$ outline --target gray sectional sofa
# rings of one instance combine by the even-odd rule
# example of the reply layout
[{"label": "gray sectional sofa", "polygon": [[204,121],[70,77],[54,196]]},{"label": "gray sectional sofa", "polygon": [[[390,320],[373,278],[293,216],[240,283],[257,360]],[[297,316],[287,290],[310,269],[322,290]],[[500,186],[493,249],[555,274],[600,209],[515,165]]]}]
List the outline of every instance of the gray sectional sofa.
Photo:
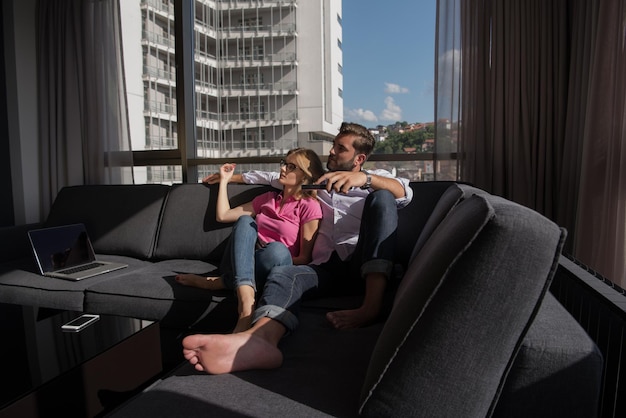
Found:
[{"label": "gray sectional sofa", "polygon": [[[302,305],[299,328],[280,343],[285,357],[283,366],[276,370],[251,371],[215,376],[200,373],[184,362],[171,373],[112,413],[119,417],[152,416],[417,416],[510,417],[595,416],[602,377],[602,357],[596,345],[548,291],[566,233],[551,221],[529,209],[467,185],[450,182],[410,183],[415,193],[412,203],[399,213],[396,277],[391,279],[386,318],[362,329],[336,331],[323,319],[326,311],[351,307],[360,302],[359,295],[308,298]],[[236,304],[231,292],[212,292],[178,285],[173,278],[179,272],[209,273],[217,267],[231,226],[216,223],[214,208],[217,187],[198,184],[170,185],[79,186],[62,188],[45,223],[0,229],[0,302],[5,302],[159,320],[163,329],[174,329],[181,335],[198,332],[228,332],[236,321]],[[36,271],[26,234],[29,228],[84,222],[100,258],[127,262],[126,269],[77,282],[41,277]],[[268,189],[264,186],[229,185],[231,204],[237,205]]]}]

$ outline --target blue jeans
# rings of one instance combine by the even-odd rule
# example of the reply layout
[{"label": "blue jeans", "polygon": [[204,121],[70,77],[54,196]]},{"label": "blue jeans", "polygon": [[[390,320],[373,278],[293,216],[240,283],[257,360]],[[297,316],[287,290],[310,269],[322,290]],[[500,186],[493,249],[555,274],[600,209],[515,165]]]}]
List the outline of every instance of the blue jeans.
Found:
[{"label": "blue jeans", "polygon": [[245,215],[239,218],[235,223],[222,260],[220,266],[223,281],[226,288],[233,289],[242,285],[250,285],[255,291],[263,288],[266,278],[273,267],[292,264],[291,254],[285,245],[279,242],[270,242],[263,246],[257,246],[258,234],[256,221],[252,217]]},{"label": "blue jeans", "polygon": [[298,316],[300,301],[303,295],[310,293],[320,295],[353,293],[364,289],[364,277],[370,273],[382,273],[390,277],[393,266],[398,218],[397,209],[394,197],[389,191],[381,190],[370,193],[366,199],[360,227],[358,243],[350,260],[342,261],[334,252],[330,260],[320,265],[295,265],[274,267],[270,272],[254,315],[253,322],[263,317],[275,319],[285,326],[288,332],[295,330],[298,324]]}]

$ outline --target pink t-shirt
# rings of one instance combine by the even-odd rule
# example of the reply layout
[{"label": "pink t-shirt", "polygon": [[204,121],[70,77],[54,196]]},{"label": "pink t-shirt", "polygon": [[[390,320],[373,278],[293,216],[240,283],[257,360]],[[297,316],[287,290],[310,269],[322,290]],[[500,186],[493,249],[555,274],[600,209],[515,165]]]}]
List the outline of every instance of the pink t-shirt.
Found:
[{"label": "pink t-shirt", "polygon": [[253,199],[253,208],[256,214],[256,219],[258,230],[259,239],[266,242],[270,242],[279,241],[286,245],[293,257],[299,255],[300,230],[301,226],[309,221],[322,218],[322,212],[320,204],[317,199],[309,198],[304,198],[297,200],[291,196],[283,204],[282,209],[280,205],[283,198],[282,193],[272,191],[260,195]]}]

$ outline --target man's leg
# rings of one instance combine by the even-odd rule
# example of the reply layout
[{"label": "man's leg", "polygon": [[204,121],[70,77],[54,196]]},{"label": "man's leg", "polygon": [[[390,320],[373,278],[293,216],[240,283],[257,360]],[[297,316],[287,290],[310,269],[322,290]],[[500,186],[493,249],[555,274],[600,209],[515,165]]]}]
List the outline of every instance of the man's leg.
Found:
[{"label": "man's leg", "polygon": [[269,275],[257,309],[254,314],[253,327],[243,332],[226,335],[209,334],[188,336],[183,341],[183,355],[197,370],[217,374],[243,370],[276,368],[282,364],[282,354],[278,348],[279,341],[287,332],[295,330],[298,324],[297,317],[300,299],[303,293],[317,286],[318,278],[317,272],[311,266],[279,266],[272,269]]},{"label": "man's leg", "polygon": [[384,189],[372,193],[368,196],[364,207],[358,244],[351,261],[355,276],[365,279],[365,293],[362,305],[357,309],[329,312],[327,318],[335,328],[342,329],[359,327],[374,321],[380,314],[387,282],[393,268],[393,261],[395,249],[398,217],[396,204],[393,195]]}]

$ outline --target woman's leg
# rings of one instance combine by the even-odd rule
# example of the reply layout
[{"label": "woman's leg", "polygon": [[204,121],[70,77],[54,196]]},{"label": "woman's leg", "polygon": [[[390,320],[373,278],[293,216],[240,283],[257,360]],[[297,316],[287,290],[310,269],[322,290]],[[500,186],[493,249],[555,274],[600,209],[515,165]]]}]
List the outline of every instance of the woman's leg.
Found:
[{"label": "woman's leg", "polygon": [[227,259],[230,265],[224,265],[222,277],[227,288],[234,288],[238,298],[238,320],[233,332],[240,332],[246,330],[251,327],[252,316],[255,306],[255,294],[256,290],[255,273],[255,247],[258,237],[257,225],[255,221],[252,217],[246,215],[239,218],[233,227],[229,245],[230,249]]},{"label": "woman's leg", "polygon": [[283,244],[279,242],[269,242],[264,247],[256,249],[255,256],[255,278],[256,286],[259,291],[263,289],[267,277],[273,267],[277,266],[292,265],[292,257],[287,247]]}]

